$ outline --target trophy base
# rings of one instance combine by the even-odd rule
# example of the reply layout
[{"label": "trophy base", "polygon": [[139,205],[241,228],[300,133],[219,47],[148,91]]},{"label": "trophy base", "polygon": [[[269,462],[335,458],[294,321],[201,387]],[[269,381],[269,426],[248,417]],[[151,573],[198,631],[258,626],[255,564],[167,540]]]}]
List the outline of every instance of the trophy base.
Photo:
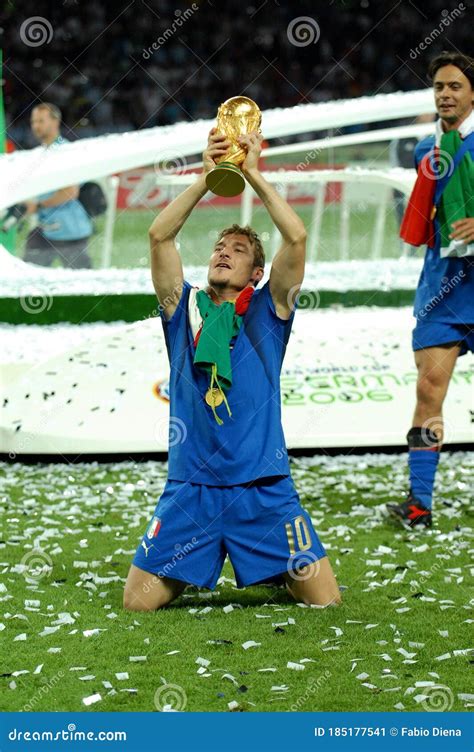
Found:
[{"label": "trophy base", "polygon": [[221,162],[206,175],[206,186],[215,194],[222,197],[231,197],[236,196],[243,192],[245,185],[245,181],[241,171],[237,166],[230,162]]}]

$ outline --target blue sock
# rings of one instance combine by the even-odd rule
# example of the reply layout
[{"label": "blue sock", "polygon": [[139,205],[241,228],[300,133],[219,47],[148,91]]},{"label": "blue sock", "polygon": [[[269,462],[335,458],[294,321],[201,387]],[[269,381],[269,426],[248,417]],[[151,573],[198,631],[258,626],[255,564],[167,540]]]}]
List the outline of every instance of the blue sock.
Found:
[{"label": "blue sock", "polygon": [[435,476],[440,454],[440,452],[426,449],[410,449],[408,458],[410,477],[410,483],[412,494],[426,507],[431,509],[432,505],[432,499]]}]

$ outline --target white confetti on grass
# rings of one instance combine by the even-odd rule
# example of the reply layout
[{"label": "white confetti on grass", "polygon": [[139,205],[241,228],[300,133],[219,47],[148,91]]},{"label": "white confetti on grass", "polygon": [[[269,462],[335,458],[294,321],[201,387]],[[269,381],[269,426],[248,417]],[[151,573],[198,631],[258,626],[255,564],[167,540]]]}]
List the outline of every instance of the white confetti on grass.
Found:
[{"label": "white confetti on grass", "polygon": [[287,668],[293,670],[300,671],[305,670],[305,666],[299,663],[288,661],[287,664]]},{"label": "white confetti on grass", "polygon": [[244,650],[248,650],[249,648],[256,647],[260,647],[261,645],[261,643],[253,641],[254,640],[249,640],[243,643],[242,642],[242,647]]},{"label": "white confetti on grass", "polygon": [[98,702],[102,700],[101,694],[100,693],[96,693],[94,694],[83,698],[82,701],[84,705],[89,706]]}]

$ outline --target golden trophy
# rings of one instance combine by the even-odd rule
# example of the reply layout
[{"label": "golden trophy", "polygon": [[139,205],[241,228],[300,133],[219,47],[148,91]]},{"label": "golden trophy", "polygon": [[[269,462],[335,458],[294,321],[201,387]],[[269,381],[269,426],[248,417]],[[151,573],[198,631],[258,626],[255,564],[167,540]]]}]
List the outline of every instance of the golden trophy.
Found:
[{"label": "golden trophy", "polygon": [[245,135],[253,131],[259,132],[262,114],[258,106],[253,100],[243,96],[236,96],[227,100],[218,108],[217,121],[217,131],[225,136],[232,143],[226,154],[216,160],[216,167],[206,174],[206,185],[214,194],[224,197],[233,197],[243,192],[245,185],[245,180],[239,167],[245,159],[247,151],[238,143],[239,136]]}]

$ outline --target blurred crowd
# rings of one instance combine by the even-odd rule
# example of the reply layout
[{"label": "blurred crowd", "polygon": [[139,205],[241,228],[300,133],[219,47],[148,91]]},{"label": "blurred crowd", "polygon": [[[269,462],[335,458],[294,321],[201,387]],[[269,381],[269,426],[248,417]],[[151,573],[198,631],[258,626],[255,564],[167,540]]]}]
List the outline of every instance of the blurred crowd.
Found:
[{"label": "blurred crowd", "polygon": [[[241,93],[254,98],[262,109],[401,90],[417,89],[426,85],[427,61],[442,49],[471,50],[471,29],[462,10],[446,21],[446,0],[404,2],[377,0],[304,0],[297,2],[270,0],[240,1],[197,0],[193,3],[164,0],[120,0],[113,2],[22,0],[21,4],[4,2],[0,22],[0,43],[4,57],[4,95],[9,136],[18,147],[35,145],[28,127],[31,107],[40,100],[53,102],[63,110],[64,135],[71,139],[96,133],[131,130],[214,116],[217,106],[228,97]],[[27,22],[36,17],[43,19],[43,41]],[[430,39],[421,52],[419,46],[426,38]],[[37,35],[28,41],[28,30]]]}]

